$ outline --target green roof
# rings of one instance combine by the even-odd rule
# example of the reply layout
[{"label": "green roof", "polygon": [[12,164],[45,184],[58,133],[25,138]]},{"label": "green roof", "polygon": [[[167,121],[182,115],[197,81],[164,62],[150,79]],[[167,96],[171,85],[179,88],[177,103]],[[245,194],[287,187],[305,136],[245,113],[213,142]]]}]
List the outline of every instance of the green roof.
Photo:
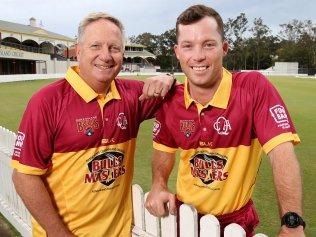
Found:
[{"label": "green roof", "polygon": [[34,27],[29,25],[25,25],[11,22],[0,20],[0,31],[6,31],[14,33],[26,34],[36,36],[40,36],[44,37],[49,38],[60,40],[75,42],[75,39],[59,34],[52,32],[46,30],[39,27]]}]

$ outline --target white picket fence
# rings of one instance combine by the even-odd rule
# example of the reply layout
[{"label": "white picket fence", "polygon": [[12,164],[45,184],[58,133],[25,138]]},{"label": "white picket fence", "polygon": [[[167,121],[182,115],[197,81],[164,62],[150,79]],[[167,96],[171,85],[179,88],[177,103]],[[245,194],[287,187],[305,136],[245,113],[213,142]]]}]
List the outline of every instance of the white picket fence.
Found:
[{"label": "white picket fence", "polygon": [[[25,237],[32,237],[31,228],[30,215],[20,198],[15,191],[11,177],[12,173],[12,169],[10,166],[10,162],[16,136],[16,134],[3,127],[0,126],[0,211],[21,234]],[[134,226],[132,232],[133,237],[176,237],[177,228],[176,217],[172,215],[164,218],[158,218],[151,215],[144,207],[144,201],[146,200],[147,196],[139,185],[135,184],[132,188],[134,222]],[[198,237],[198,223],[197,212],[191,205],[182,204],[180,208],[180,233],[181,237]],[[200,233],[200,237],[212,236],[213,237],[220,237],[220,226],[218,221],[215,216],[210,215],[206,215],[201,218],[200,222],[201,228]],[[245,237],[246,235],[244,230],[238,224],[230,224],[224,229],[224,237]],[[256,234],[255,237],[267,237],[265,234]]]}]

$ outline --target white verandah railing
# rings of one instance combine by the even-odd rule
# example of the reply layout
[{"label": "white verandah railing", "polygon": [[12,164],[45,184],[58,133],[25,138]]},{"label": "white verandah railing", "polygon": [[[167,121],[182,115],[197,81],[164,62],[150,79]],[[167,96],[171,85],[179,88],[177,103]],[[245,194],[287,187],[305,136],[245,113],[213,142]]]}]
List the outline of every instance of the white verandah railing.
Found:
[{"label": "white verandah railing", "polygon": [[[13,226],[25,237],[32,237],[31,228],[30,214],[17,194],[13,185],[11,177],[12,173],[12,169],[10,166],[10,162],[16,137],[16,134],[3,127],[0,126],[0,211]],[[145,201],[148,193],[144,194],[142,189],[139,185],[135,184],[132,189],[133,203],[134,226],[132,232],[133,237],[143,236],[144,237],[176,237],[177,225],[175,216],[171,215],[164,218],[158,218],[151,215],[144,207],[144,199]],[[197,212],[191,205],[182,204],[180,208],[180,233],[181,237],[198,237],[198,232]],[[201,237],[211,236],[216,237],[220,237],[220,226],[218,221],[215,216],[210,215],[206,215],[201,218],[200,223],[201,227],[200,234]],[[245,231],[238,224],[231,224],[225,228],[224,235],[226,237],[245,237]],[[263,234],[256,234],[255,237],[267,237]]]}]

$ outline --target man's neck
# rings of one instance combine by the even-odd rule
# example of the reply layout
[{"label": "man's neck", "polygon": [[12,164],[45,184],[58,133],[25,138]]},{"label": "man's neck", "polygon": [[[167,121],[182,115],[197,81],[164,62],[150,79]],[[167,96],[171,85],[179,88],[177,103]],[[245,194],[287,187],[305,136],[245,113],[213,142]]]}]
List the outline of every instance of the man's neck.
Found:
[{"label": "man's neck", "polygon": [[96,93],[106,95],[110,89],[111,82],[101,82],[94,80],[89,80],[85,79],[86,77],[80,73],[79,72],[79,76],[93,89]]},{"label": "man's neck", "polygon": [[191,83],[188,83],[188,91],[192,99],[193,99],[198,102],[204,106],[210,102],[213,98],[215,93],[220,85],[221,79],[217,80],[216,81],[212,86],[208,87],[204,87],[196,86]]}]

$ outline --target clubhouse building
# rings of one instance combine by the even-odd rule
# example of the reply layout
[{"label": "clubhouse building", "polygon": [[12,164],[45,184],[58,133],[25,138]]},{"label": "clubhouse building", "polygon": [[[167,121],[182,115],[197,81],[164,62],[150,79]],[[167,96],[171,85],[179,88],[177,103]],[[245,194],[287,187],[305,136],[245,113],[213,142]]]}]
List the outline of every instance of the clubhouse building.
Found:
[{"label": "clubhouse building", "polygon": [[[11,22],[0,20],[0,75],[19,74],[40,74],[65,73],[68,67],[77,64],[75,52],[75,48],[76,40],[67,36],[48,31],[37,25],[36,19],[31,17],[28,25],[19,24]],[[147,51],[143,45],[133,43],[126,41],[123,66],[122,67],[122,71],[155,71],[154,63],[156,58],[155,55]]]}]

